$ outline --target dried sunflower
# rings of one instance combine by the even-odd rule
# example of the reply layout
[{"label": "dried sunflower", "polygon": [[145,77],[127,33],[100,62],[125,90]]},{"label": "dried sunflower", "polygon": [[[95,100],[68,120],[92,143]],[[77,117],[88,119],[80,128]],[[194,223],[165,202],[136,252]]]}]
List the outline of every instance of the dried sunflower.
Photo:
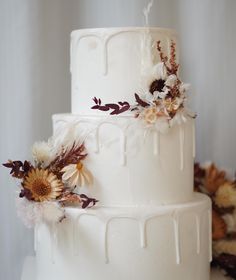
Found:
[{"label": "dried sunflower", "polygon": [[31,194],[32,200],[40,202],[45,201],[53,200],[60,196],[63,190],[63,184],[56,176],[56,175],[48,171],[48,170],[36,168],[37,169],[32,169],[27,175],[23,182],[23,187],[28,190],[29,190]]}]

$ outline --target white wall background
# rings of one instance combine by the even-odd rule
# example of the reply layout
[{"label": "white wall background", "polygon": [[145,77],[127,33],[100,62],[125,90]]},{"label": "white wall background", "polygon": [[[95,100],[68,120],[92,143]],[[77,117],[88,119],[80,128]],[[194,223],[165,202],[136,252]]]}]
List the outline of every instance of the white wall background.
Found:
[{"label": "white wall background", "polygon": [[[69,34],[72,29],[88,27],[141,26],[145,23],[142,16],[142,10],[149,0],[0,0],[0,138],[0,163],[10,159],[24,159],[29,157],[30,147],[35,140],[45,139],[51,135],[51,115],[58,112],[69,112],[70,108],[69,40]],[[192,105],[198,113],[197,124],[197,159],[201,161],[212,160],[221,166],[233,171],[236,167],[236,130],[235,126],[236,100],[235,78],[236,72],[236,16],[236,0],[154,0],[154,4],[150,17],[150,25],[155,26],[168,27],[177,29],[180,34],[182,72],[183,80],[190,82],[192,86]],[[24,256],[32,253],[32,232],[24,228],[15,213],[14,198],[15,183],[8,177],[8,170],[0,169],[0,280],[19,280]]]}]

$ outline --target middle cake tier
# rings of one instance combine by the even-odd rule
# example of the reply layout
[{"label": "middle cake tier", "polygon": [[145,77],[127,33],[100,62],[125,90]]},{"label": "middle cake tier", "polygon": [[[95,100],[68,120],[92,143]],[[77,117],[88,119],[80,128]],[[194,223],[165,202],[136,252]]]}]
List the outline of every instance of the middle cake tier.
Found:
[{"label": "middle cake tier", "polygon": [[154,129],[146,128],[136,119],[132,117],[113,117],[81,116],[69,114],[53,115],[54,136],[60,141],[73,141],[73,138],[85,143],[88,155],[85,161],[86,167],[93,175],[93,183],[90,187],[82,188],[77,191],[85,193],[98,199],[100,205],[105,206],[155,205],[161,205],[185,202],[191,200],[193,196],[193,164],[195,153],[194,119],[187,117],[185,122],[173,126],[166,133],[162,133]]}]

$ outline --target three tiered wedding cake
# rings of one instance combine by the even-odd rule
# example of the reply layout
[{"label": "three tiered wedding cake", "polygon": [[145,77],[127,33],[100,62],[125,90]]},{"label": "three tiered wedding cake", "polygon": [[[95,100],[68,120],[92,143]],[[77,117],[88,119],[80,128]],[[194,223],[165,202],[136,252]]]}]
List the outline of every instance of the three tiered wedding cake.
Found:
[{"label": "three tiered wedding cake", "polygon": [[[68,128],[73,137],[83,135],[88,152],[87,165],[94,178],[93,186],[89,187],[89,193],[99,200],[99,207],[88,210],[66,208],[69,219],[59,225],[51,232],[47,226],[42,223],[36,231],[38,279],[76,280],[80,277],[86,280],[102,279],[125,280],[132,278],[138,280],[151,279],[169,280],[188,279],[209,280],[209,262],[211,258],[211,222],[210,201],[204,196],[193,193],[193,163],[195,152],[194,118],[182,109],[182,100],[175,101],[167,90],[179,83],[183,93],[187,87],[178,80],[175,70],[168,72],[168,60],[175,59],[170,63],[178,63],[176,32],[171,30],[155,28],[111,28],[79,30],[71,33],[72,114],[53,116],[55,133],[60,134]],[[154,110],[159,100],[163,100],[165,95],[167,113],[159,113]],[[136,97],[138,106],[130,106]],[[95,105],[91,110],[93,96],[100,97],[94,99]],[[102,105],[103,100],[107,105]]]},{"label": "three tiered wedding cake", "polygon": [[[154,28],[108,28],[104,29],[85,29],[72,32],[71,41],[72,107],[72,114],[53,115],[54,138],[68,141],[78,139],[85,144],[80,150],[87,151],[76,160],[72,157],[68,160],[75,149],[67,150],[46,166],[47,171],[43,175],[42,164],[38,164],[36,169],[22,167],[24,173],[28,172],[23,178],[23,191],[21,195],[38,203],[42,202],[48,193],[61,204],[68,202],[64,210],[65,219],[60,218],[60,222],[49,222],[50,219],[41,219],[35,225],[35,240],[37,280],[92,280],[96,279],[111,280],[145,279],[152,280],[209,280],[209,262],[211,258],[211,203],[207,197],[193,192],[193,164],[195,153],[194,115],[187,110],[185,104],[188,85],[181,81],[178,74],[179,65],[177,35],[173,30]],[[63,187],[61,181],[68,187],[79,186],[79,191],[84,193],[80,198],[74,194],[62,193]],[[73,207],[73,202],[80,200],[88,206],[95,204],[97,200],[89,200],[88,195],[100,200],[97,205],[91,208],[82,208]],[[37,176],[44,180],[44,190],[38,185]],[[14,167],[12,161],[7,167]]]}]

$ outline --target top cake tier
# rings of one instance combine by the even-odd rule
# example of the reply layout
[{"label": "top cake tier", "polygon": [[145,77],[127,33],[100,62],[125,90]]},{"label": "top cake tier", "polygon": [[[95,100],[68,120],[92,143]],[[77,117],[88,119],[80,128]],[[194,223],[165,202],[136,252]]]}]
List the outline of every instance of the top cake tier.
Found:
[{"label": "top cake tier", "polygon": [[[135,92],[141,94],[149,91],[150,84],[154,79],[153,66],[159,62],[160,58],[157,49],[157,42],[160,41],[163,52],[169,57],[171,50],[171,42],[177,42],[177,36],[174,30],[158,28],[146,28],[133,27],[129,28],[112,28],[84,29],[73,31],[71,35],[71,63],[72,85],[72,113],[90,115],[103,115],[108,113],[101,111],[91,110],[93,96],[98,96],[107,103],[111,103],[115,101],[126,101],[132,103]],[[176,60],[178,63],[178,46],[176,46]]]}]

